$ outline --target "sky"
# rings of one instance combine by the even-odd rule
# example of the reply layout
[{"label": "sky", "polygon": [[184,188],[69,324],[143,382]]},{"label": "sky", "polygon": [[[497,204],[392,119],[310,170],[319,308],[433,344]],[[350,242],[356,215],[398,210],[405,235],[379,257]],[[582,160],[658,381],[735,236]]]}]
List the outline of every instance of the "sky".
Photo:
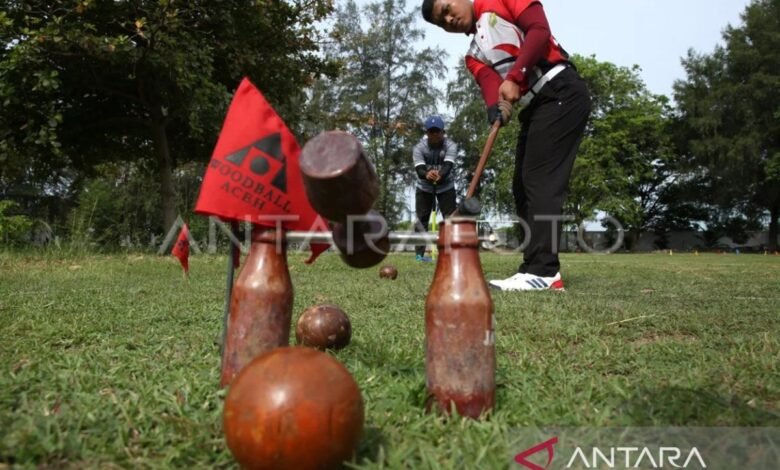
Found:
[{"label": "sky", "polygon": [[[711,53],[717,44],[722,44],[722,32],[728,24],[740,25],[740,15],[748,4],[747,0],[548,0],[542,1],[553,34],[569,53],[589,56],[594,54],[598,60],[629,67],[637,63],[641,68],[640,76],[651,92],[671,97],[673,80],[686,78],[680,61],[691,47],[698,52]],[[442,47],[450,53],[447,61],[450,77],[454,77],[456,67],[462,66],[462,58],[470,43],[470,36],[448,33],[423,21],[420,14],[420,23],[426,34],[425,44]],[[407,9],[418,9],[423,0],[407,0]],[[355,0],[360,6],[375,0]]]}]

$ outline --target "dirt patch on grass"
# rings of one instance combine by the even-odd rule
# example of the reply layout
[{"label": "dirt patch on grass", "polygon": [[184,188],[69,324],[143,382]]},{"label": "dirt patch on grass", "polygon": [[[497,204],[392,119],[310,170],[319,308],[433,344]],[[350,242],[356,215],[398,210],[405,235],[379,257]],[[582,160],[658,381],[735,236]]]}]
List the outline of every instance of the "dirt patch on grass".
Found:
[{"label": "dirt patch on grass", "polygon": [[673,334],[655,334],[644,336],[635,340],[630,343],[633,346],[641,347],[642,346],[651,344],[672,342],[675,343],[694,343],[700,341],[696,336],[679,333],[675,333]]}]

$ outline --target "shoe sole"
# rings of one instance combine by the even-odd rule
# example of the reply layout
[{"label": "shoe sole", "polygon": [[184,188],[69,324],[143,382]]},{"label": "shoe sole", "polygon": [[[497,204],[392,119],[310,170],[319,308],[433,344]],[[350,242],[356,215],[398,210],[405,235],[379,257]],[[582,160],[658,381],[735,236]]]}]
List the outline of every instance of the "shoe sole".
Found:
[{"label": "shoe sole", "polygon": [[565,292],[565,288],[561,287],[560,288],[550,287],[545,288],[541,289],[515,289],[503,288],[494,284],[488,283],[488,285],[491,289],[500,291],[505,292],[527,292],[542,291]]}]

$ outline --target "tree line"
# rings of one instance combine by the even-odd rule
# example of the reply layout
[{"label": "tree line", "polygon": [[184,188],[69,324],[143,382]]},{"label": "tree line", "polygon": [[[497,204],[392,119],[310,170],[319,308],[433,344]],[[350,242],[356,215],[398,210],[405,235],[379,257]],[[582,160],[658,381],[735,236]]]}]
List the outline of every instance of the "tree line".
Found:
[{"label": "tree line", "polygon": [[[410,149],[423,135],[421,120],[447,105],[455,114],[449,117],[448,134],[462,148],[455,174],[464,190],[487,136],[488,126],[480,94],[463,66],[443,90],[436,83],[447,78],[446,54],[464,54],[427,46],[418,2],[379,0],[360,7],[354,1],[304,0],[240,0],[179,2],[159,0],[47,2],[43,0],[5,1],[0,9],[0,206],[0,239],[5,245],[54,236],[107,247],[144,245],[165,233],[179,214],[189,218],[193,233],[206,228],[203,218],[189,217],[230,99],[241,78],[247,75],[265,95],[302,143],[323,130],[339,128],[356,134],[377,170],[381,191],[376,207],[394,227],[403,222],[406,189],[414,181]],[[675,82],[671,98],[648,91],[637,67],[624,67],[583,55],[572,58],[593,94],[593,112],[574,169],[565,211],[579,223],[603,211],[620,221],[629,232],[625,242],[630,249],[642,232],[655,232],[660,242],[669,231],[705,228],[710,242],[726,234],[739,243],[749,231],[769,228],[771,250],[776,249],[780,190],[780,0],[753,0],[742,13],[740,24],[725,26],[722,43],[711,52],[690,51],[682,60],[686,77]],[[494,214],[512,214],[511,180],[517,121],[502,129],[480,188],[481,201]]]}]

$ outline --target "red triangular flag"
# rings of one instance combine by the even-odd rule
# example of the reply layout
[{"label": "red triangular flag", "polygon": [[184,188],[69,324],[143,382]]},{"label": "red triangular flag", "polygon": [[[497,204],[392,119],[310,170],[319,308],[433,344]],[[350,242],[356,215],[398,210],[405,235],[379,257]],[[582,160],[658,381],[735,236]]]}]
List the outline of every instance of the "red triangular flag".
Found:
[{"label": "red triangular flag", "polygon": [[[233,98],[210,162],[206,170],[195,210],[197,214],[217,216],[225,220],[242,221],[247,220],[254,224],[274,227],[278,225],[287,230],[316,230],[326,224],[317,222],[319,216],[310,205],[304,187],[299,165],[300,148],[294,136],[256,87],[246,77],[241,83]],[[312,247],[313,257],[328,248]]]},{"label": "red triangular flag", "polygon": [[172,255],[178,258],[184,270],[185,274],[188,274],[189,266],[188,262],[189,254],[189,231],[186,222],[182,227],[179,235],[175,243],[171,252]]}]

